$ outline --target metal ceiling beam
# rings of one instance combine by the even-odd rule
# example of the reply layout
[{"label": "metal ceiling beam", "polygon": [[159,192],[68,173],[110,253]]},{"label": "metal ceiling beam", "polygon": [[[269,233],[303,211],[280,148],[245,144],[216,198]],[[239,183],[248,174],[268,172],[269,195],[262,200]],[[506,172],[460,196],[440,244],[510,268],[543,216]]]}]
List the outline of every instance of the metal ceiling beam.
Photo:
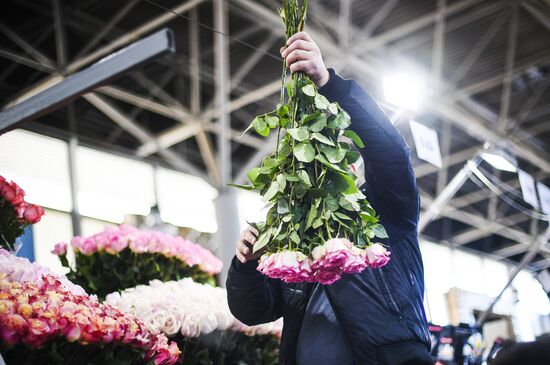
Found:
[{"label": "metal ceiling beam", "polygon": [[436,172],[440,171],[441,169],[445,169],[474,157],[481,147],[482,146],[475,146],[473,147],[469,147],[449,155],[442,156],[442,166],[440,170],[440,168],[429,163],[424,163],[420,165],[414,167],[415,175],[417,179],[418,179]]},{"label": "metal ceiling beam", "polygon": [[[493,235],[492,231],[483,230],[476,228],[469,228],[453,236],[452,244],[459,245],[464,245],[477,240]],[[503,224],[507,226],[512,227],[519,223],[526,221],[529,217],[524,213],[517,213],[510,216],[503,217],[500,221],[499,219],[499,224]]]},{"label": "metal ceiling beam", "polygon": [[542,25],[547,29],[550,30],[550,18],[548,14],[549,9],[543,9],[533,2],[531,1],[525,1],[521,3],[523,8],[529,12],[532,16],[534,18]]},{"label": "metal ceiling beam", "polygon": [[518,7],[516,3],[512,3],[510,6],[512,11],[508,32],[508,41],[506,54],[505,75],[503,82],[503,88],[501,97],[499,118],[498,123],[498,127],[501,132],[505,132],[508,126],[509,113],[511,98],[511,91],[514,73],[514,69],[516,54],[518,27]]},{"label": "metal ceiling beam", "polygon": [[[116,123],[141,142],[143,143],[149,141],[153,138],[152,134],[134,121],[130,119],[120,110],[115,106],[108,102],[105,98],[94,93],[90,93],[83,96],[83,98]],[[166,149],[160,149],[159,153],[168,163],[181,170],[186,171],[207,180],[204,174],[173,151]]]},{"label": "metal ceiling beam", "polygon": [[338,34],[338,40],[339,44],[342,49],[347,50],[348,48],[350,37],[349,26],[351,22],[351,0],[340,0],[339,19],[339,25],[340,31]]},{"label": "metal ceiling beam", "polygon": [[[389,30],[383,33],[370,38],[363,48],[362,46],[355,54],[358,55],[363,55],[368,51],[382,47],[391,42],[411,34],[422,29],[433,25],[437,20],[438,16],[438,12],[437,10],[423,16],[418,17],[413,20],[400,25]],[[485,0],[464,0],[448,5],[442,15],[444,17],[448,17],[452,15],[468,9],[479,4]]]},{"label": "metal ceiling beam", "polygon": [[[73,74],[78,70],[111,53],[118,49],[128,45],[146,34],[162,26],[177,16],[176,14],[183,13],[204,2],[206,0],[188,0],[171,9],[174,12],[163,12],[163,14],[126,33],[108,44],[98,49],[92,53],[84,57],[75,60],[66,66],[66,70],[67,74]],[[19,96],[7,105],[12,106],[36,94],[36,90],[42,90],[44,86],[52,83],[52,76],[44,80],[39,82],[33,86],[25,93]]]},{"label": "metal ceiling beam", "polygon": [[[201,108],[200,57],[200,44],[198,24],[199,21],[197,8],[191,10],[191,20],[188,26],[189,29],[190,49],[189,48],[191,62],[190,66],[191,84],[191,100],[190,105],[191,113],[195,118],[199,119]],[[200,153],[212,182],[216,186],[220,186],[221,180],[220,171],[212,145],[209,137],[202,126],[202,122],[198,122],[198,132],[195,137]]]},{"label": "metal ceiling beam", "polygon": [[115,55],[109,57],[68,78],[64,79],[58,76],[60,82],[24,101],[0,113],[0,134],[17,127],[21,124],[35,119],[70,102],[76,98],[104,83],[137,65],[156,56],[168,52],[173,52],[173,35],[170,30],[165,29],[135,43],[120,51]]},{"label": "metal ceiling beam", "polygon": [[55,64],[53,60],[45,55],[41,52],[34,46],[29,43],[8,27],[0,21],[0,32],[4,33],[5,35],[20,47],[27,53],[31,56],[39,63],[50,68],[54,68]]},{"label": "metal ceiling beam", "polygon": [[[445,11],[447,6],[447,0],[437,0],[437,12],[434,30],[434,37],[432,49],[432,76],[434,80],[438,83],[441,78],[442,74],[442,69],[444,58],[446,23]],[[436,86],[436,92],[440,90],[439,83]]]},{"label": "metal ceiling beam", "polygon": [[110,33],[117,23],[125,17],[141,0],[130,0],[107,22],[101,31],[96,34],[78,53],[75,58],[80,59],[92,49],[109,33]]},{"label": "metal ceiling beam", "polygon": [[54,68],[46,64],[43,64],[34,60],[28,58],[22,55],[4,49],[0,49],[0,57],[7,59],[34,69],[41,72],[52,73],[56,72],[55,66]]}]

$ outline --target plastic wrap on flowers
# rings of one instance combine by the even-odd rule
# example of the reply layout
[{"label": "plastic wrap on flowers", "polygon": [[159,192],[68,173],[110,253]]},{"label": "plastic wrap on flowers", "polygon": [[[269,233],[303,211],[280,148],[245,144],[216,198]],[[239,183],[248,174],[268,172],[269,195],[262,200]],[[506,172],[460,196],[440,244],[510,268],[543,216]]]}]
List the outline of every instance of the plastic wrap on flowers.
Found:
[{"label": "plastic wrap on flowers", "polygon": [[219,363],[234,364],[278,364],[278,346],[282,328],[282,320],[256,326],[246,326],[233,317],[229,309],[225,289],[197,283],[188,278],[177,281],[163,282],[156,280],[147,285],[143,285],[107,295],[106,302],[141,319],[153,330],[159,330],[176,341],[184,351],[183,362],[187,364],[215,364]]},{"label": "plastic wrap on flowers", "polygon": [[106,228],[100,233],[87,237],[74,237],[70,244],[75,254],[75,268],[71,268],[66,257],[67,245],[62,243],[56,245],[52,253],[58,255],[63,265],[70,268],[68,276],[71,280],[85,288],[88,292],[97,294],[101,300],[109,293],[147,283],[156,279],[163,281],[176,280],[187,277],[193,278],[196,282],[215,284],[214,275],[220,272],[222,268],[222,262],[209,251],[201,246],[183,238],[156,231],[142,230],[126,225],[122,225],[116,228]]},{"label": "plastic wrap on flowers", "polygon": [[[387,238],[384,227],[379,224],[376,213],[356,185],[356,177],[348,167],[360,158],[360,153],[354,150],[352,143],[359,148],[364,148],[361,138],[349,128],[351,124],[350,116],[336,103],[331,103],[319,93],[315,84],[304,74],[295,72],[285,84],[286,67],[283,62],[283,74],[280,103],[274,111],[256,117],[249,128],[266,138],[272,131],[278,134],[276,150],[264,159],[260,167],[251,170],[248,174],[251,185],[238,187],[260,192],[269,209],[266,221],[252,224],[259,232],[258,239],[253,248],[253,252],[264,252],[258,269],[267,276],[289,282],[319,282],[323,284],[331,284],[346,273],[358,273],[368,267],[380,267],[389,261],[389,252],[380,244],[374,243],[374,237]],[[307,11],[307,1],[283,0],[283,7],[280,12],[286,27],[286,39],[303,29]]]},{"label": "plastic wrap on flowers", "polygon": [[[178,360],[180,353],[176,343],[169,343],[165,335],[151,330],[142,322],[109,305],[99,303],[97,299],[84,294],[78,294],[80,290],[67,284],[66,279],[48,273],[29,263],[29,268],[13,270],[10,274],[4,269],[0,274],[0,347],[2,355],[8,364],[140,364],[173,364]],[[12,262],[14,266],[24,266],[23,262],[14,257]],[[2,264],[9,263],[3,252]]]},{"label": "plastic wrap on flowers", "polygon": [[44,213],[44,211],[42,207],[27,203],[24,199],[25,193],[23,189],[18,186],[15,182],[8,182],[4,177],[0,176],[0,248],[4,248],[10,251],[15,251],[15,242],[18,237],[23,234],[24,228],[35,223],[39,222]]}]

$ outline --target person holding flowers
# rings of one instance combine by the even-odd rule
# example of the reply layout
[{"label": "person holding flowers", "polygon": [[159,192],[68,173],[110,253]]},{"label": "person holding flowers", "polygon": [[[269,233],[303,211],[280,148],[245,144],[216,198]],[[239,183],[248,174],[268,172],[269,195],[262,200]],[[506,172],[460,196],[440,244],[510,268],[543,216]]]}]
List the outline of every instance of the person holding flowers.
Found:
[{"label": "person holding flowers", "polygon": [[[302,88],[304,94],[319,95],[321,106],[325,97],[331,103],[338,103],[351,118],[351,136],[358,136],[361,155],[364,161],[366,182],[360,189],[359,199],[367,199],[378,214],[387,235],[379,234],[376,242],[359,243],[333,233],[332,237],[322,236],[323,244],[315,245],[306,252],[286,247],[278,252],[266,252],[265,241],[277,239],[279,231],[267,235],[258,226],[245,229],[236,245],[236,255],[230,268],[226,287],[230,308],[235,317],[247,325],[271,322],[283,316],[284,322],[280,353],[280,363],[286,365],[330,365],[375,364],[384,365],[431,364],[429,336],[423,302],[424,283],[423,266],[418,240],[419,194],[410,161],[410,151],[403,138],[370,95],[354,81],[341,78],[332,70],[325,67],[319,47],[305,31],[290,35],[281,54],[291,72],[306,74],[316,88]],[[350,224],[344,214],[330,217],[345,226]],[[286,131],[296,139],[300,137],[295,129]],[[303,151],[295,148],[294,155],[300,160]],[[320,162],[334,170],[335,166],[320,158]],[[278,187],[285,191],[285,181],[280,181]],[[281,215],[289,210],[283,205],[279,211]],[[255,127],[257,131],[265,126],[258,122]],[[333,231],[330,226],[325,229],[330,235]],[[327,141],[317,135],[319,142]],[[325,228],[319,224],[318,232]],[[354,239],[361,239],[361,232]],[[299,230],[303,228],[298,225],[294,229]],[[300,247],[300,240],[294,244]]]}]

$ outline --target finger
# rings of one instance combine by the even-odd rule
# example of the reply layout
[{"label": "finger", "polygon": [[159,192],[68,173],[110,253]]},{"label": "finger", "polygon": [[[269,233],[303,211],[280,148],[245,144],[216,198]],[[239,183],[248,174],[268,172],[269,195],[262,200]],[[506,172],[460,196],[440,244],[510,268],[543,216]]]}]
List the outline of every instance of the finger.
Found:
[{"label": "finger", "polygon": [[236,251],[236,256],[239,261],[244,264],[247,261],[244,255],[243,255],[238,251]]},{"label": "finger", "polygon": [[297,40],[312,41],[312,40],[308,33],[304,32],[298,32],[289,38],[286,43],[289,45],[296,41]]},{"label": "finger", "polygon": [[237,249],[240,253],[244,255],[249,255],[247,254],[251,253],[251,249],[246,244],[242,243],[237,247]]},{"label": "finger", "polygon": [[244,242],[245,241],[251,244],[251,245],[255,244],[257,240],[256,236],[253,235],[252,232],[247,232],[243,238],[244,238]]},{"label": "finger", "polygon": [[312,69],[312,65],[311,61],[297,61],[292,64],[289,68],[292,73],[301,72],[308,74],[311,69]]},{"label": "finger", "polygon": [[291,66],[294,63],[298,61],[305,61],[311,59],[312,55],[311,52],[299,50],[295,50],[286,57],[286,60],[287,66]]},{"label": "finger", "polygon": [[249,226],[248,231],[252,233],[254,236],[258,237],[259,233],[257,229],[251,226]]},{"label": "finger", "polygon": [[311,42],[306,41],[302,40],[298,40],[288,45],[282,52],[283,59],[284,58],[285,58],[292,52],[296,50],[312,51],[315,50],[315,45]]}]

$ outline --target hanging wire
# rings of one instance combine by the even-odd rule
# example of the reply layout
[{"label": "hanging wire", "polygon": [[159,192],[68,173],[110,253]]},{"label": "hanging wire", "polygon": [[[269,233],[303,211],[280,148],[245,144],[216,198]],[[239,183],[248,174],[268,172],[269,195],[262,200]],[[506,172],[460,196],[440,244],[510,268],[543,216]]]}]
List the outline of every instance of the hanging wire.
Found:
[{"label": "hanging wire", "polygon": [[486,187],[490,190],[506,203],[515,209],[535,219],[543,221],[550,221],[550,217],[548,215],[542,214],[532,210],[526,208],[512,199],[505,195],[507,192],[511,192],[510,190],[506,191],[501,190],[493,183],[481,172],[479,168],[470,167],[474,175],[469,177],[478,187],[482,188]]},{"label": "hanging wire", "polygon": [[211,26],[204,23],[198,21],[194,21],[191,17],[186,15],[180,14],[165,6],[160,4],[153,0],[144,0],[144,1],[165,11],[171,13],[192,23],[195,23],[199,26],[209,30],[215,33],[223,36],[228,38],[249,48],[272,58],[278,61],[282,61],[281,57],[270,52],[261,49],[257,47],[252,44],[241,39],[222,32],[217,30]]}]

